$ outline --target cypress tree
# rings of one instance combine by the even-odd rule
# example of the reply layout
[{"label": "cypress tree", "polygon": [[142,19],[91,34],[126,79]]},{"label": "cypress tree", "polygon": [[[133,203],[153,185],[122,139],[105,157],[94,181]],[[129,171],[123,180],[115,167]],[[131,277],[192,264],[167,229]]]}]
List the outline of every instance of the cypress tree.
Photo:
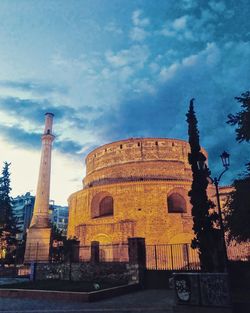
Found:
[{"label": "cypress tree", "polygon": [[197,125],[197,120],[194,109],[193,103],[194,99],[191,99],[188,113],[186,114],[187,118],[188,126],[189,141],[191,153],[189,155],[189,162],[191,166],[193,179],[191,189],[189,193],[192,209],[194,238],[192,242],[192,247],[198,249],[202,271],[211,272],[223,270],[223,263],[220,262],[218,252],[219,252],[217,243],[221,242],[220,231],[213,226],[218,224],[218,213],[210,213],[213,211],[214,205],[208,198],[207,193],[210,172],[206,164],[206,157],[201,151],[199,139],[199,133]]},{"label": "cypress tree", "polygon": [[10,196],[11,189],[10,184],[10,174],[9,170],[10,166],[10,163],[4,162],[3,170],[2,171],[2,175],[0,179],[0,234],[1,238],[0,245],[1,243],[2,256],[5,256],[6,259],[10,259],[15,249],[16,241],[16,235],[18,231],[16,224],[16,220],[13,215],[12,206],[12,200]]}]

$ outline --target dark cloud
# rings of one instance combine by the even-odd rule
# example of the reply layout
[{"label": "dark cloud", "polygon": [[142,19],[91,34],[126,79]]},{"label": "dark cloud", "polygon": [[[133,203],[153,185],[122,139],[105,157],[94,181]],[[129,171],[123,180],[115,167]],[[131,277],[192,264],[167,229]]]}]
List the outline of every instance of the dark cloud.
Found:
[{"label": "dark cloud", "polygon": [[40,125],[44,124],[44,114],[47,112],[51,112],[56,116],[55,122],[60,123],[62,119],[66,119],[74,125],[77,125],[77,127],[82,128],[86,127],[88,123],[88,119],[79,118],[76,110],[70,107],[62,105],[54,106],[50,101],[46,100],[39,100],[23,99],[11,97],[7,97],[5,98],[0,98],[0,110],[5,112],[13,116],[17,117],[19,116],[25,118],[32,123]]},{"label": "dark cloud", "polygon": [[[38,101],[27,99],[22,99],[11,97],[0,98],[0,110],[5,112],[15,117],[21,117],[32,123],[32,125],[42,129],[44,122],[44,114],[47,112],[52,112],[55,116],[55,130],[57,125],[62,123],[65,121],[69,122],[72,127],[77,127],[79,130],[84,129],[89,125],[89,121],[86,119],[78,117],[77,111],[75,109],[65,106],[53,106],[48,100]],[[1,135],[12,143],[17,146],[30,148],[33,149],[39,149],[41,144],[40,134],[27,132],[21,125],[15,125],[11,127],[5,126],[1,126],[0,131]],[[63,153],[68,153],[77,154],[82,148],[83,146],[73,140],[61,140],[58,137],[54,144],[54,145],[57,150]]]},{"label": "dark cloud", "polygon": [[33,149],[38,149],[41,145],[41,135],[35,133],[27,132],[20,128],[16,126],[9,127],[5,126],[0,126],[0,130],[1,136],[10,142],[18,147]]},{"label": "dark cloud", "polygon": [[44,114],[47,112],[52,112],[56,115],[59,120],[69,111],[70,115],[72,112],[72,110],[62,106],[58,107],[53,106],[49,101],[45,100],[42,101],[38,100],[23,99],[11,97],[5,98],[0,98],[0,110],[8,113],[14,116],[21,116],[35,122],[41,124],[44,119]]},{"label": "dark cloud", "polygon": [[[8,127],[6,126],[0,126],[0,132],[2,137],[6,140],[7,140],[16,146],[29,149],[36,150],[41,148],[41,134],[39,134],[32,132],[28,132],[22,129],[17,126]],[[76,154],[82,149],[82,145],[81,145],[77,143],[72,140],[62,140],[58,139],[53,143],[54,148],[62,153],[65,153]]]},{"label": "dark cloud", "polygon": [[55,92],[62,94],[66,94],[69,90],[64,86],[60,86],[38,82],[28,81],[12,81],[6,80],[4,81],[0,81],[0,86],[24,91],[29,91],[35,94],[45,95],[48,94]]},{"label": "dark cloud", "polygon": [[[208,151],[210,167],[214,174],[220,172],[221,166],[219,155],[226,149],[231,155],[232,165],[225,181],[229,182],[232,178],[236,177],[239,170],[249,160],[246,147],[235,142],[235,137],[233,128],[226,124],[228,113],[239,110],[239,106],[235,102],[234,97],[247,89],[247,83],[250,79],[250,74],[246,71],[242,72],[242,67],[249,68],[250,62],[248,58],[242,59],[242,55],[250,53],[250,45],[242,45],[242,53],[225,50],[212,46],[194,57],[194,62],[179,64],[174,75],[159,86],[157,93],[152,95],[148,94],[127,98],[114,113],[107,112],[95,122],[103,131],[103,136],[106,142],[124,138],[135,137],[168,137],[188,139],[186,117],[189,101],[192,97],[196,98],[195,107],[199,124],[201,144]],[[231,52],[231,59],[225,54]]]},{"label": "dark cloud", "polygon": [[71,140],[64,140],[62,141],[55,141],[54,145],[55,149],[56,149],[63,153],[77,154],[82,149],[82,145],[79,144]]}]

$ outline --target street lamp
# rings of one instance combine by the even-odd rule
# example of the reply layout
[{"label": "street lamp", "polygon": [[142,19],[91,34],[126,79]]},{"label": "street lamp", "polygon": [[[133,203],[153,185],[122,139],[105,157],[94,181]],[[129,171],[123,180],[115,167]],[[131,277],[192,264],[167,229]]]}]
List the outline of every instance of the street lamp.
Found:
[{"label": "street lamp", "polygon": [[219,216],[220,230],[221,228],[222,237],[225,262],[225,267],[227,270],[227,259],[228,261],[227,255],[227,251],[225,239],[225,233],[223,221],[222,216],[220,201],[219,188],[218,186],[221,178],[225,172],[229,169],[230,164],[229,159],[230,155],[225,151],[220,155],[224,169],[217,179],[217,177],[216,177],[213,179],[211,178],[213,184],[215,185],[216,191],[217,204]]},{"label": "street lamp", "polygon": [[229,159],[230,155],[225,151],[220,155],[220,157],[222,161],[223,166],[227,169],[226,170],[228,169],[230,164]]}]

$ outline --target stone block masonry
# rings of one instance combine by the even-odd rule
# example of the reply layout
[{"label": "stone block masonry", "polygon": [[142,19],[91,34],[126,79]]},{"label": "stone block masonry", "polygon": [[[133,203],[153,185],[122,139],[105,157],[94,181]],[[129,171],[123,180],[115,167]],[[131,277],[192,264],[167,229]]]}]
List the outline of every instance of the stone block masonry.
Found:
[{"label": "stone block masonry", "polygon": [[40,165],[34,209],[30,227],[27,232],[27,236],[24,260],[25,263],[36,262],[44,262],[49,261],[49,250],[51,230],[49,223],[49,203],[50,185],[51,165],[51,161],[52,143],[54,139],[54,135],[52,135],[53,113],[45,113],[45,125],[44,132],[42,136],[42,144]]}]

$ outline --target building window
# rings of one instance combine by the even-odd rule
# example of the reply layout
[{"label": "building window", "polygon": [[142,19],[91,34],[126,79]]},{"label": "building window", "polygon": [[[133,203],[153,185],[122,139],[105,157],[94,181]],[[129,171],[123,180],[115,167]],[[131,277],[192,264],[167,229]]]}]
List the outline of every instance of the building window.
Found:
[{"label": "building window", "polygon": [[186,202],[184,198],[178,193],[172,193],[169,197],[168,195],[167,201],[168,209],[168,213],[184,213],[187,211],[186,208]]},{"label": "building window", "polygon": [[97,193],[93,198],[91,204],[91,217],[94,218],[102,217],[107,216],[112,216],[114,211],[114,204],[113,197],[107,192],[99,192],[101,193]]},{"label": "building window", "polygon": [[107,196],[105,197],[101,200],[101,201],[99,205],[99,216],[102,216],[113,215],[113,198],[111,196]]}]

